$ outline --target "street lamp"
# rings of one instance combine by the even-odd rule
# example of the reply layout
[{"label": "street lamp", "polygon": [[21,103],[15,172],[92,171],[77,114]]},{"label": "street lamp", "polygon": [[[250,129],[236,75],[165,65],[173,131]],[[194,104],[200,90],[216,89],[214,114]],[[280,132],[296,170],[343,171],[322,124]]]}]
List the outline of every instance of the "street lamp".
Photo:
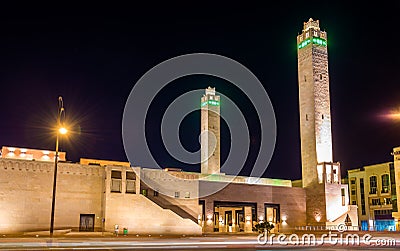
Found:
[{"label": "street lamp", "polygon": [[59,96],[58,101],[58,106],[57,123],[56,140],[55,159],[54,176],[53,180],[52,197],[51,219],[50,222],[50,237],[53,237],[54,225],[55,206],[56,186],[57,175],[58,159],[59,138],[59,134],[65,134],[69,131],[66,128],[62,127],[61,121],[61,117],[64,112],[64,116],[65,114],[65,110],[63,106],[63,101],[61,96]]}]

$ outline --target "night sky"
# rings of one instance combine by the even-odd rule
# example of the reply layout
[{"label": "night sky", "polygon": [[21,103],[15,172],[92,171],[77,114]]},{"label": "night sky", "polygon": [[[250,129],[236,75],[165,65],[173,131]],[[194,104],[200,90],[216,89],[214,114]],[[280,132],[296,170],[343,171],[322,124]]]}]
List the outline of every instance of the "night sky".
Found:
[{"label": "night sky", "polygon": [[[254,73],[263,84],[273,104],[277,122],[277,142],[272,160],[264,176],[276,178],[301,179],[296,35],[301,32],[303,23],[311,17],[320,20],[321,29],[328,32],[328,41],[334,160],[342,163],[342,175],[349,169],[392,160],[391,149],[400,145],[400,120],[392,120],[382,115],[400,109],[400,75],[399,20],[400,6],[398,2],[381,6],[348,4],[339,5],[329,1],[318,1],[318,8],[309,1],[299,1],[295,4],[286,3],[276,6],[233,4],[208,5],[202,2],[186,4],[114,6],[105,5],[79,6],[1,6],[0,22],[0,145],[45,149],[55,149],[55,138],[52,129],[55,125],[57,109],[57,96],[63,96],[67,119],[73,132],[61,142],[61,149],[67,152],[67,159],[74,162],[83,157],[126,161],[121,134],[122,115],[126,100],[136,81],[149,69],[167,59],[187,53],[213,53],[229,57],[244,65]],[[251,133],[251,153],[242,174],[248,174],[258,150],[260,128],[250,101],[235,87],[222,79],[206,76],[189,76],[174,81],[156,97],[149,112],[146,130],[151,151],[161,166],[177,166],[189,171],[199,171],[199,165],[185,165],[174,160],[164,150],[159,132],[162,113],[174,99],[187,91],[213,86],[236,101],[248,120]],[[183,144],[188,150],[196,150],[200,147],[197,136],[200,131],[200,112],[188,115],[181,126],[180,136]],[[228,154],[229,134],[226,124],[222,123],[222,160]]]}]

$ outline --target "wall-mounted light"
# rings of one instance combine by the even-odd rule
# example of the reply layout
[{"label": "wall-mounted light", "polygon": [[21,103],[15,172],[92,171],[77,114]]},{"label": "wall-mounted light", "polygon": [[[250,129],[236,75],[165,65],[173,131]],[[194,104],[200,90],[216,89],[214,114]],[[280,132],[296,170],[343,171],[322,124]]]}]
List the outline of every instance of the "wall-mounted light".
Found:
[{"label": "wall-mounted light", "polygon": [[8,152],[7,156],[10,156],[12,157],[16,154],[14,153],[16,149],[13,147],[8,147],[9,153]]},{"label": "wall-mounted light", "polygon": [[287,215],[282,215],[282,225],[287,225],[287,221],[286,223],[287,219]]},{"label": "wall-mounted light", "polygon": [[51,152],[47,151],[42,151],[43,155],[41,158],[44,160],[49,160],[50,158],[49,157],[49,153]]},{"label": "wall-mounted light", "polygon": [[25,158],[26,156],[27,149],[20,149],[20,153],[21,151],[20,156],[21,158]]}]

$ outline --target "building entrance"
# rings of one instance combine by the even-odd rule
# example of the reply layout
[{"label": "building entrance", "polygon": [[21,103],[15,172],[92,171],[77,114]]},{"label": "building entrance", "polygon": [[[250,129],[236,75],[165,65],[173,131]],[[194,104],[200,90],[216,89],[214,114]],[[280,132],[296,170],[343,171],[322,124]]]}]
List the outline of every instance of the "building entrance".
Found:
[{"label": "building entrance", "polygon": [[80,224],[79,231],[89,232],[93,232],[94,230],[94,221],[95,215],[93,214],[80,214]]},{"label": "building entrance", "polygon": [[256,221],[256,203],[226,202],[214,202],[214,232],[252,232],[253,227]]}]

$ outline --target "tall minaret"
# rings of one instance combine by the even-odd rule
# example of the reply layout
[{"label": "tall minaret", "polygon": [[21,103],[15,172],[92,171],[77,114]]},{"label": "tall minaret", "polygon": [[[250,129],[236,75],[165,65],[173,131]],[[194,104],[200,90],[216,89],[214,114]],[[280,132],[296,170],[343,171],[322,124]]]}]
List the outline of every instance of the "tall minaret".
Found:
[{"label": "tall minaret", "polygon": [[220,173],[220,96],[216,95],[215,88],[208,87],[205,91],[205,95],[201,99],[201,174],[216,174]]},{"label": "tall minaret", "polygon": [[342,190],[340,178],[340,167],[339,163],[333,163],[332,148],[331,121],[329,84],[327,40],[327,33],[320,30],[319,21],[311,19],[305,23],[301,34],[297,36],[298,54],[298,72],[299,94],[300,120],[301,151],[302,169],[302,181],[307,193],[307,224],[323,224],[334,219],[344,211],[347,204],[345,200],[346,191]]}]

